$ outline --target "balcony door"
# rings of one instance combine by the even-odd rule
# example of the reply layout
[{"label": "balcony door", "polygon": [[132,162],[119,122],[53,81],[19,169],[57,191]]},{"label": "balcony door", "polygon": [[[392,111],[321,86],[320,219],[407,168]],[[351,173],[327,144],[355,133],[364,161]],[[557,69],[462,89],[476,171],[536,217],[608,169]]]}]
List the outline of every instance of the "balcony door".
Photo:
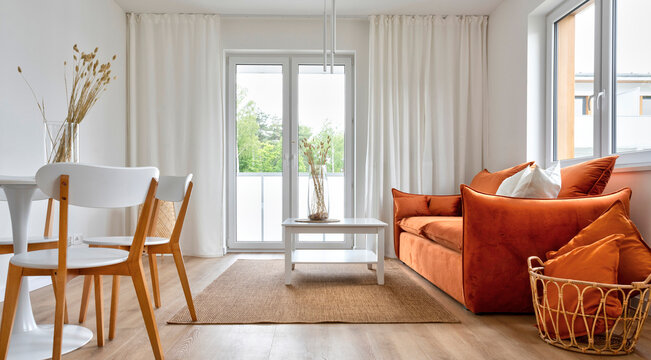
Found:
[{"label": "balcony door", "polygon": [[[352,57],[336,57],[332,74],[329,65],[325,73],[319,56],[286,56],[228,55],[227,113],[229,138],[227,159],[228,169],[227,193],[228,198],[227,221],[228,247],[232,250],[271,250],[283,248],[281,222],[287,217],[307,217],[308,171],[299,145],[302,138],[319,139],[327,137],[332,138],[332,147],[327,161],[330,211],[330,218],[350,217],[353,213],[353,181],[352,176],[353,146]],[[298,248],[352,248],[351,236],[310,234],[299,237]]]}]

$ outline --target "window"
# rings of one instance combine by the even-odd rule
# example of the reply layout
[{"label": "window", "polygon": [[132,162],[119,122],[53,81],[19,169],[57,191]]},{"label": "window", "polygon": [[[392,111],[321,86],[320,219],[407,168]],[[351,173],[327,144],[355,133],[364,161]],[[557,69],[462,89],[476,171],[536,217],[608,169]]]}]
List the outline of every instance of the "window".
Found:
[{"label": "window", "polygon": [[[284,248],[281,223],[287,217],[307,217],[308,174],[299,147],[301,138],[323,138],[330,135],[332,146],[328,159],[329,213],[332,218],[352,217],[353,213],[353,93],[352,56],[336,56],[333,73],[323,71],[322,57],[305,55],[227,55],[228,72],[227,101],[228,170],[227,191],[228,196],[227,229],[229,249],[271,250]],[[353,236],[334,234],[300,234],[296,247],[311,248],[351,248]]]},{"label": "window", "polygon": [[548,74],[551,86],[549,116],[548,162],[559,160],[568,163],[614,154],[621,155],[618,164],[634,165],[651,162],[651,61],[651,42],[644,41],[644,34],[651,32],[651,0],[572,0],[564,2],[548,16],[549,60]]},{"label": "window", "polygon": [[622,153],[651,150],[651,116],[642,114],[638,111],[640,95],[651,94],[651,43],[645,39],[645,34],[651,33],[651,26],[649,20],[651,16],[651,0],[615,0],[614,5],[613,28],[614,54],[613,61],[615,65],[616,73],[615,89],[613,93],[613,102],[615,114],[614,125],[615,138],[614,147],[617,153]]}]

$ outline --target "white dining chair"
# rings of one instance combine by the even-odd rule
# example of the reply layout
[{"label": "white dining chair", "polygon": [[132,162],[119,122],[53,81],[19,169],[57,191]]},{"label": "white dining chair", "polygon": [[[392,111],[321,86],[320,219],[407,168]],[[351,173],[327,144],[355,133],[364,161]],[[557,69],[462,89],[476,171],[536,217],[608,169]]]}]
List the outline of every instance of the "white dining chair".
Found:
[{"label": "white dining chair", "polygon": [[[172,202],[181,204],[170,238],[147,236],[144,249],[148,256],[155,304],[157,308],[161,306],[160,291],[156,254],[168,254],[173,256],[184,294],[192,320],[196,322],[197,318],[185,267],[179,243],[181,233],[188,206],[193,185],[192,180],[193,174],[185,176],[160,176],[154,207],[152,213],[148,235],[152,235],[155,231],[157,213],[160,201]],[[117,248],[129,251],[132,245],[133,237],[127,236],[112,236],[108,237],[87,237],[83,241],[91,247],[100,247]],[[114,339],[119,291],[119,277],[114,277],[113,281],[109,327],[109,340]],[[80,323],[84,323],[90,295],[91,280],[90,276],[85,276],[79,319]]]},{"label": "white dining chair", "polygon": [[[164,358],[154,314],[145,280],[141,255],[154,201],[159,175],[158,169],[152,167],[140,168],[122,168],[63,163],[45,165],[36,173],[36,184],[46,195],[59,201],[59,239],[57,249],[40,250],[14,255],[10,260],[0,332],[0,358],[6,359],[22,277],[27,276],[56,276],[56,302],[54,336],[52,358],[56,360],[61,358],[66,283],[70,278],[81,275],[89,275],[94,276],[98,345],[102,347],[104,340],[103,332],[102,293],[101,275],[131,276],[154,355],[157,360]],[[142,211],[139,217],[131,251],[107,248],[67,247],[69,205],[90,208],[124,208],[138,205],[144,203]]]}]

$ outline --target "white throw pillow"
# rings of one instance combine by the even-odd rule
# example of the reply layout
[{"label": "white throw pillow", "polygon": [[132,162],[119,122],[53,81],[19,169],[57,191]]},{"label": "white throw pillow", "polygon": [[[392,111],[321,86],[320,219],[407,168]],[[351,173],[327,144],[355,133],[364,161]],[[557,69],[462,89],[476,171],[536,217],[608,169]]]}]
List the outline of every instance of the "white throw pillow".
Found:
[{"label": "white throw pillow", "polygon": [[514,193],[520,181],[524,176],[528,176],[531,172],[531,167],[527,166],[522,170],[504,180],[500,185],[495,195],[508,196],[513,196],[512,194]]},{"label": "white throw pillow", "polygon": [[547,169],[543,169],[537,166],[528,167],[503,181],[496,194],[505,196],[527,198],[557,198],[561,187],[561,172],[560,163],[557,162]]}]

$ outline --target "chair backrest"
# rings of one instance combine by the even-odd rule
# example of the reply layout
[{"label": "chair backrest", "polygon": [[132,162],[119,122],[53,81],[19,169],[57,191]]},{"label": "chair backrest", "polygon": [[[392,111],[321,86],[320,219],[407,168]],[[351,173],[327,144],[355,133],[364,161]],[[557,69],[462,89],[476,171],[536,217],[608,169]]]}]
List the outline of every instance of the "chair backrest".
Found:
[{"label": "chair backrest", "polygon": [[158,189],[155,197],[160,200],[172,202],[181,202],[184,198],[189,185],[194,174],[190,174],[186,176],[160,176]]},{"label": "chair backrest", "polygon": [[185,176],[161,176],[160,179],[153,211],[152,212],[152,218],[150,222],[150,228],[148,232],[149,236],[153,236],[157,225],[160,207],[159,204],[160,201],[176,202],[181,202],[181,206],[178,213],[170,238],[170,243],[174,246],[178,246],[179,241],[193,186],[192,180],[193,174]]},{"label": "chair backrest", "polygon": [[59,199],[60,180],[61,175],[68,175],[70,184],[68,198],[68,204],[84,207],[99,208],[123,208],[142,204],[145,200],[152,178],[158,179],[159,175],[158,169],[154,167],[131,168],[102,166],[68,163],[57,163],[46,165],[40,168],[36,175],[36,183],[43,193],[55,199]]},{"label": "chair backrest", "polygon": [[67,267],[68,209],[70,204],[83,207],[102,208],[109,208],[128,207],[144,203],[127,261],[137,261],[141,258],[158,182],[159,170],[153,167],[135,168],[124,168],[66,163],[47,164],[38,170],[36,176],[36,182],[39,188],[47,195],[58,200],[60,205],[59,216],[58,270],[64,273]]}]

